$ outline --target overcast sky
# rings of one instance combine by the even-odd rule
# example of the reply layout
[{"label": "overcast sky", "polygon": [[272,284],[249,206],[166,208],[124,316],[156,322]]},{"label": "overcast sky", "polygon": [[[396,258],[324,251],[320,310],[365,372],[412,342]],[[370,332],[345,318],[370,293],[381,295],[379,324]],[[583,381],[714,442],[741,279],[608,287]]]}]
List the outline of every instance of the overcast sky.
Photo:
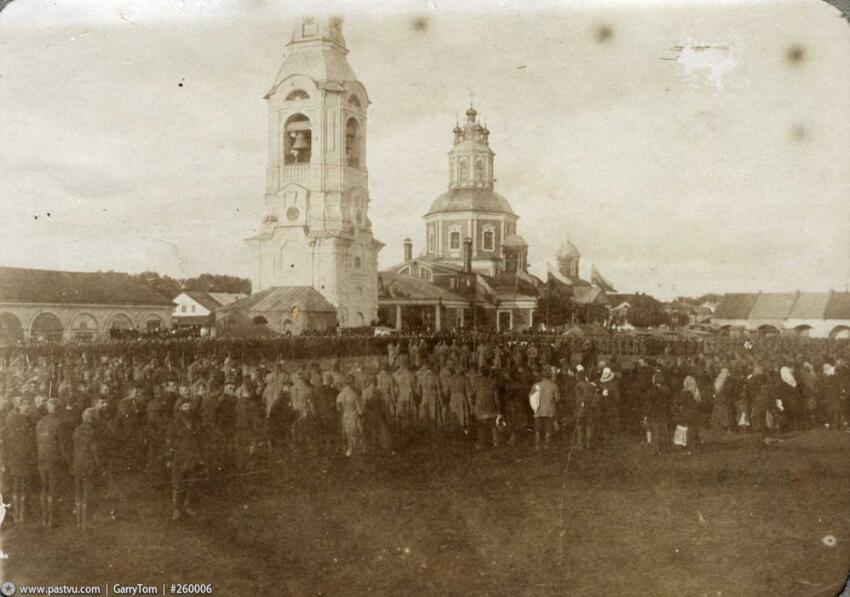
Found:
[{"label": "overcast sky", "polygon": [[[370,95],[367,145],[372,219],[384,267],[401,259],[403,238],[411,236],[417,253],[424,244],[423,214],[447,185],[447,160],[455,119],[473,99],[491,131],[498,188],[520,216],[519,231],[529,243],[532,271],[542,276],[560,242],[568,236],[619,290],[649,292],[661,297],[708,292],[845,289],[850,283],[850,29],[835,8],[818,0],[786,2],[624,2],[538,3],[532,12],[522,2],[480,3],[407,2],[318,4],[319,9],[343,12],[350,64]],[[243,240],[255,232],[262,216],[267,150],[265,93],[273,82],[296,19],[293,2],[186,0],[14,0],[0,14],[0,265],[81,270],[158,271],[183,278],[205,272],[251,275],[250,256]]]}]

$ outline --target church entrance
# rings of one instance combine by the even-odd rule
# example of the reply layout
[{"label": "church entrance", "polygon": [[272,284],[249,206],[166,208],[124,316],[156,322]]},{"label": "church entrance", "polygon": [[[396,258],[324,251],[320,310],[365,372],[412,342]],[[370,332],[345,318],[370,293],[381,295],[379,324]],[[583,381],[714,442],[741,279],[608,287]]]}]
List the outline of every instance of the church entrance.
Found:
[{"label": "church entrance", "polygon": [[508,331],[512,329],[512,311],[499,311],[497,318],[497,331]]}]

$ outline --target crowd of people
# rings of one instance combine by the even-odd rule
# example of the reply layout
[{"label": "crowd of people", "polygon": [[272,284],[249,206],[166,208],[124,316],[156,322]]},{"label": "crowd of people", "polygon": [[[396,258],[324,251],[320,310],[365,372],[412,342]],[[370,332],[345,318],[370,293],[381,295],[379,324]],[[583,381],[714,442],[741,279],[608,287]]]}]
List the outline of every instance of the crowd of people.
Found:
[{"label": "crowd of people", "polygon": [[44,345],[10,347],[1,353],[3,395],[0,404],[0,438],[2,442],[2,495],[10,495],[13,524],[28,524],[34,510],[45,526],[54,526],[66,513],[56,512],[74,496],[72,510],[79,528],[91,523],[92,506],[103,515],[117,515],[128,479],[141,477],[169,484],[173,518],[194,516],[192,489],[197,480],[254,474],[294,463],[336,458],[361,460],[386,452],[404,453],[412,443],[425,442],[434,449],[447,442],[468,442],[470,449],[490,449],[502,446],[590,450],[629,440],[647,441],[658,455],[678,448],[698,454],[704,429],[769,435],[813,428],[845,431],[850,420],[850,342],[779,337],[751,340],[727,339],[711,344],[671,343],[652,356],[616,350],[632,341],[612,337],[603,343],[588,339],[467,333],[380,338],[345,337],[262,340],[165,339],[82,346]]}]

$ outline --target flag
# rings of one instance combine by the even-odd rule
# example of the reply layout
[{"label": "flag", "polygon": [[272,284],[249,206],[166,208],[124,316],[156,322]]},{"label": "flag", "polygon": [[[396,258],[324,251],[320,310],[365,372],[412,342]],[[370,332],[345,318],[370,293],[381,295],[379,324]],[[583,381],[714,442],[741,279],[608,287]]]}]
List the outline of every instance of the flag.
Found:
[{"label": "flag", "polygon": [[601,275],[595,266],[592,266],[591,273],[591,283],[597,286],[606,292],[615,292],[615,288]]},{"label": "flag", "polygon": [[547,281],[553,281],[553,280],[565,285],[572,286],[573,284],[572,280],[562,275],[552,263],[548,261],[547,266]]}]

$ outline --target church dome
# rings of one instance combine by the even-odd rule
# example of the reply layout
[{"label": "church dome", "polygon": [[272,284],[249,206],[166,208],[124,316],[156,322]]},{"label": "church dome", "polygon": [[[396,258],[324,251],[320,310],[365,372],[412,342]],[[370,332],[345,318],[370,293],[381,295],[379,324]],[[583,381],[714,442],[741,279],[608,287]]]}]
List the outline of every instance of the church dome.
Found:
[{"label": "church dome", "polygon": [[500,213],[515,215],[507,199],[490,189],[484,188],[455,188],[441,195],[433,202],[429,211],[426,215],[430,215],[438,213],[443,213],[473,211],[483,212]]},{"label": "church dome", "polygon": [[524,238],[516,234],[514,234],[507,237],[502,243],[502,248],[527,248],[528,245]]},{"label": "church dome", "polygon": [[566,259],[577,258],[581,256],[576,246],[569,241],[565,241],[557,251],[556,256],[559,259]]}]

